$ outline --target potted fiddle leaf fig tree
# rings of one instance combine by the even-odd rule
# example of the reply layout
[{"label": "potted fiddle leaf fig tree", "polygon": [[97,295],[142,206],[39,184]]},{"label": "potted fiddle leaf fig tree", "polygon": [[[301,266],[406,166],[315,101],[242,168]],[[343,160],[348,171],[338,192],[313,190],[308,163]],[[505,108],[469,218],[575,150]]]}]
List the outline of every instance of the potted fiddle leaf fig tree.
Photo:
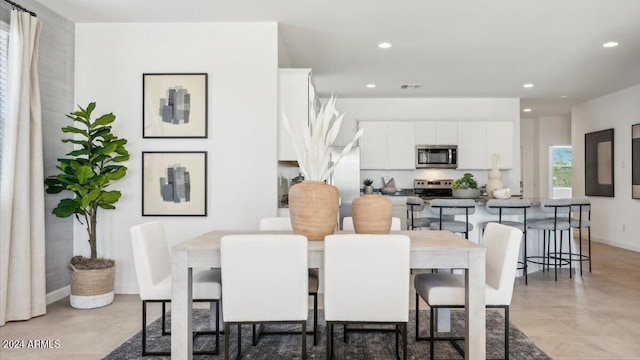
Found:
[{"label": "potted fiddle leaf fig tree", "polygon": [[74,256],[69,263],[72,269],[71,306],[77,308],[94,308],[108,305],[113,302],[114,288],[115,262],[112,260],[99,258],[97,254],[97,218],[99,209],[110,210],[115,209],[115,203],[121,198],[121,192],[117,190],[110,190],[109,186],[126,175],[127,167],[120,163],[129,160],[129,154],[125,147],[127,140],[119,138],[112,133],[112,125],[117,117],[112,113],[103,114],[92,120],[91,115],[97,105],[93,101],[85,109],[79,106],[77,110],[66,116],[74,122],[69,126],[63,127],[62,132],[71,136],[62,140],[63,143],[71,143],[75,145],[75,149],[65,155],[68,157],[58,159],[59,174],[48,176],[45,181],[46,193],[55,194],[65,191],[70,192],[70,197],[62,199],[53,210],[53,214],[61,218],[73,216],[86,227],[90,249],[90,257]]}]

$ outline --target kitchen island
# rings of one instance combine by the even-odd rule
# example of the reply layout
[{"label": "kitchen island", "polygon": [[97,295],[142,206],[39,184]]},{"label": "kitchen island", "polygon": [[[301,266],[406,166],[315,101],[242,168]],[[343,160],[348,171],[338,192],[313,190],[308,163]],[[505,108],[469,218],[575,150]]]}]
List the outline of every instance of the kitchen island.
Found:
[{"label": "kitchen island", "polygon": [[[477,243],[481,243],[482,231],[482,224],[486,222],[497,221],[499,216],[488,213],[485,206],[489,198],[485,196],[474,199],[477,205],[474,213],[469,215],[469,221],[473,226],[473,230],[469,232],[469,240]],[[407,228],[407,218],[406,203],[409,196],[405,195],[385,195],[392,203],[394,217],[398,217],[402,220],[403,230]],[[527,243],[527,254],[532,255],[541,253],[541,241],[538,241],[538,231],[532,230],[528,230]],[[542,199],[529,199],[531,202],[531,208],[527,210],[527,221],[544,218],[545,214],[541,211],[539,206]],[[438,218],[439,215],[438,210],[426,206],[422,212],[416,213],[416,217],[427,217]],[[522,216],[512,215],[503,215],[502,220],[523,222]],[[540,265],[529,263],[528,270],[529,273],[537,271],[541,269]],[[454,218],[459,221],[464,221],[464,215],[458,215]],[[424,199],[428,205],[431,199]],[[519,198],[519,196],[513,196],[513,198]],[[518,275],[521,276],[521,270]]]}]

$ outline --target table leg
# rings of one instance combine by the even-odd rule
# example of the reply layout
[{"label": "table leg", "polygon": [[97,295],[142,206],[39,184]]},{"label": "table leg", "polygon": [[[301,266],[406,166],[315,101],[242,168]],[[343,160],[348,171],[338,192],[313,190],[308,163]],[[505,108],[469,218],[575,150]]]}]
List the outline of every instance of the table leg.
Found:
[{"label": "table leg", "polygon": [[172,289],[171,346],[172,359],[181,359],[191,360],[193,351],[192,328],[192,270],[188,265],[188,252],[176,250],[172,252]]},{"label": "table leg", "polygon": [[465,314],[466,327],[465,356],[466,359],[482,360],[486,359],[486,319],[485,296],[485,252],[469,252],[469,269],[465,270],[466,288],[465,303],[466,301]]}]

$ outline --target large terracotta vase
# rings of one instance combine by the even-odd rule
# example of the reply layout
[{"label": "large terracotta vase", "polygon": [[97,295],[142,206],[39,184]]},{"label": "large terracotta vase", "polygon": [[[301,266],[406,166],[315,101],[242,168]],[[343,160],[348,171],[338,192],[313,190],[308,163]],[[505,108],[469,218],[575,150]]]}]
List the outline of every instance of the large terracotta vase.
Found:
[{"label": "large terracotta vase", "polygon": [[363,195],[358,198],[354,199],[352,203],[352,215],[355,232],[361,234],[389,234],[392,220],[392,204],[390,200],[380,195]]},{"label": "large terracotta vase", "polygon": [[291,187],[289,194],[289,204],[292,227],[295,234],[305,235],[310,240],[323,240],[326,235],[333,234],[336,228],[339,209],[339,192],[338,188],[320,181],[304,181]]}]

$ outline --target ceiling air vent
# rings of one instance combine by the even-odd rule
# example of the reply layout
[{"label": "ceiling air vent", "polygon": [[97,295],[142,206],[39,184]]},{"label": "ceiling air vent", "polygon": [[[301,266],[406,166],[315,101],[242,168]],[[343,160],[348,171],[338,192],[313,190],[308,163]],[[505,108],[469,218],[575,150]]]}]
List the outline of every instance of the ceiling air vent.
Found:
[{"label": "ceiling air vent", "polygon": [[422,87],[422,84],[403,84],[402,86],[401,84],[401,89],[408,90],[414,89],[418,89]]}]

